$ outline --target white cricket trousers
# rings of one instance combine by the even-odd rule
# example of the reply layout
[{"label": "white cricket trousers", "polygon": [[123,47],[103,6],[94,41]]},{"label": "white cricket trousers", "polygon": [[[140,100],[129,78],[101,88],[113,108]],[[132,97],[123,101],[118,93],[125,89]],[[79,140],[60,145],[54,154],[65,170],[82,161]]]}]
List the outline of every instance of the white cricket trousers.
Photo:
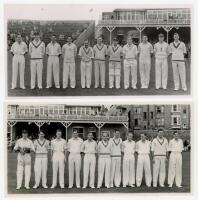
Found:
[{"label": "white cricket trousers", "polygon": [[59,183],[60,187],[64,187],[64,174],[65,162],[64,164],[65,160],[65,156],[63,152],[58,153],[54,151],[52,160],[53,164],[52,163],[53,171],[53,179],[52,186],[56,187],[57,185],[57,178],[59,172]]},{"label": "white cricket trousers", "polygon": [[64,62],[63,67],[63,88],[67,88],[68,86],[68,81],[70,78],[70,86],[71,88],[75,88],[76,84],[75,71],[75,62]]},{"label": "white cricket trousers", "polygon": [[17,187],[19,187],[19,189],[22,185],[23,176],[23,172],[26,172],[24,173],[25,175],[25,187],[29,187],[29,185],[31,174],[31,155],[29,154],[22,155],[19,153],[17,157]]},{"label": "white cricket trousers", "polygon": [[36,155],[35,160],[34,168],[35,176],[35,185],[38,186],[40,185],[40,181],[42,178],[42,186],[45,187],[47,183],[47,175],[48,159],[46,154],[46,156],[42,156],[42,157],[38,155]]},{"label": "white cricket trousers", "polygon": [[98,187],[101,187],[102,185],[104,174],[105,176],[105,185],[106,187],[110,187],[110,175],[111,171],[110,173],[111,169],[111,160],[110,156],[106,157],[103,157],[99,156],[98,165]]},{"label": "white cricket trousers", "polygon": [[121,64],[120,62],[116,62],[110,61],[109,64],[109,88],[113,88],[114,86],[114,76],[115,78],[115,86],[117,89],[120,88],[120,84],[121,70]]},{"label": "white cricket trousers", "polygon": [[131,76],[131,84],[132,88],[136,88],[137,80],[137,60],[133,59],[135,60],[129,60],[131,61],[125,60],[124,61],[124,86],[125,88],[129,88],[130,84],[129,85],[130,74]]},{"label": "white cricket trousers", "polygon": [[148,154],[139,154],[138,157],[137,161],[136,180],[136,185],[139,187],[140,186],[142,182],[143,174],[145,171],[145,178],[146,184],[149,188],[151,185],[151,179],[152,179],[151,175],[150,158]]},{"label": "white cricket trousers", "polygon": [[123,186],[127,186],[128,185],[130,186],[135,184],[135,160],[134,155],[124,155],[123,160]]},{"label": "white cricket trousers", "polygon": [[149,86],[150,78],[151,63],[151,59],[149,58],[140,58],[139,61],[139,69],[141,82],[141,86],[143,87],[147,87]]},{"label": "white cricket trousers", "polygon": [[105,61],[95,61],[94,64],[95,80],[95,88],[98,88],[99,86],[99,80],[100,78],[101,87],[104,88],[105,88],[105,69],[106,71],[105,65]]},{"label": "white cricket trousers", "polygon": [[91,84],[92,72],[92,61],[87,62],[81,61],[81,84],[82,88],[85,88],[85,86],[88,88],[90,88]]},{"label": "white cricket trousers", "polygon": [[20,74],[20,87],[23,88],[24,86],[24,77],[25,63],[25,59],[24,55],[15,55],[13,56],[12,65],[12,88],[16,88],[17,84],[18,70]]},{"label": "white cricket trousers", "polygon": [[46,85],[49,87],[53,86],[52,85],[52,75],[53,73],[54,82],[56,87],[59,87],[60,86],[59,79],[59,57],[57,56],[48,56],[47,69],[47,81]]},{"label": "white cricket trousers", "polygon": [[154,156],[153,171],[153,186],[155,186],[156,188],[158,181],[158,176],[159,178],[159,184],[160,186],[164,186],[165,179],[166,175],[166,156]]},{"label": "white cricket trousers", "polygon": [[179,89],[180,85],[180,79],[181,81],[182,89],[186,89],[187,88],[186,83],[186,73],[185,62],[183,61],[172,61],[173,75],[175,87],[177,89]]},{"label": "white cricket trousers", "polygon": [[74,154],[70,153],[69,156],[69,187],[73,187],[74,181],[74,174],[75,172],[76,180],[76,187],[80,187],[80,178],[81,162],[81,155],[79,154]]},{"label": "white cricket trousers", "polygon": [[181,186],[182,180],[182,154],[179,152],[172,152],[170,155],[169,163],[168,178],[168,183],[169,185],[173,185],[174,179],[175,181],[176,186]]},{"label": "white cricket trousers", "polygon": [[96,159],[95,154],[85,154],[84,159],[84,163],[83,176],[84,174],[83,185],[85,187],[87,187],[88,183],[88,176],[89,178],[89,185],[90,187],[94,187],[95,175]]},{"label": "white cricket trousers", "polygon": [[121,156],[119,157],[112,157],[111,160],[111,177],[110,184],[112,188],[115,183],[116,188],[117,187],[119,187],[121,182]]},{"label": "white cricket trousers", "polygon": [[31,88],[35,88],[36,77],[37,75],[38,87],[40,87],[41,89],[42,85],[42,79],[43,63],[43,59],[31,59],[30,63],[31,77]]},{"label": "white cricket trousers", "polygon": [[156,89],[158,89],[162,87],[164,89],[168,88],[167,87],[168,73],[168,65],[167,58],[156,58],[155,65],[155,72],[156,82],[155,86],[156,84]]}]

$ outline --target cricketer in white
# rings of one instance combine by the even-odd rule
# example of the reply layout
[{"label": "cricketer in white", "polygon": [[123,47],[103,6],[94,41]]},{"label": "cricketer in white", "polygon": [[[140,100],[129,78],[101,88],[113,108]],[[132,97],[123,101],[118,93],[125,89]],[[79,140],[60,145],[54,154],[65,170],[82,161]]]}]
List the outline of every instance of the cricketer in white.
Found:
[{"label": "cricketer in white", "polygon": [[80,188],[80,178],[81,160],[81,148],[83,141],[79,136],[78,138],[78,133],[76,129],[73,130],[72,138],[68,140],[68,145],[67,150],[68,150],[70,154],[69,155],[68,161],[69,167],[69,188],[72,188],[74,183],[74,173],[75,171],[76,179],[76,187],[79,188]]},{"label": "cricketer in white", "polygon": [[59,129],[57,129],[56,134],[56,139],[52,140],[51,145],[51,154],[52,158],[53,174],[53,182],[51,188],[55,188],[57,185],[57,177],[59,171],[59,184],[61,188],[64,188],[64,173],[66,158],[65,159],[66,153],[66,140],[62,138],[62,131]]},{"label": "cricketer in white", "polygon": [[114,183],[116,187],[120,187],[121,179],[121,153],[122,139],[120,138],[120,134],[119,130],[115,130],[113,138],[110,138],[109,142],[110,142],[112,147],[111,152],[111,172],[110,183],[110,187],[114,187]]},{"label": "cricketer in white", "polygon": [[100,188],[102,185],[104,175],[105,173],[105,187],[110,188],[110,183],[111,165],[111,155],[112,147],[110,142],[109,141],[109,137],[107,132],[101,132],[102,138],[102,139],[98,144],[98,153],[99,157],[98,164],[98,183],[97,188]]},{"label": "cricketer in white", "polygon": [[141,133],[141,140],[139,140],[136,144],[136,150],[138,154],[137,164],[136,179],[136,183],[137,187],[140,187],[142,182],[143,174],[144,171],[145,173],[145,179],[147,187],[150,187],[151,185],[151,181],[152,179],[151,174],[150,157],[150,152],[151,142],[148,140],[146,140],[146,135],[143,133]]},{"label": "cricketer in white", "polygon": [[160,187],[164,187],[164,185],[166,174],[166,165],[168,149],[168,143],[167,139],[163,137],[164,133],[162,129],[158,130],[158,134],[156,138],[152,141],[151,148],[152,153],[153,157],[153,187],[157,187],[158,179],[159,176],[159,183]]},{"label": "cricketer in white", "polygon": [[84,157],[84,161],[83,176],[84,174],[83,183],[83,188],[86,188],[88,184],[88,177],[90,177],[89,180],[89,185],[91,188],[95,188],[94,184],[95,180],[95,174],[96,160],[97,144],[93,139],[93,133],[91,132],[88,133],[88,139],[82,143],[81,151],[85,154]]},{"label": "cricketer in white", "polygon": [[135,181],[135,155],[134,157],[135,151],[135,141],[131,140],[133,139],[133,135],[132,132],[129,132],[127,136],[127,140],[124,141],[122,145],[122,152],[124,153],[123,160],[123,187],[129,186],[134,187]]},{"label": "cricketer in white", "polygon": [[183,141],[179,138],[179,134],[176,132],[174,133],[174,137],[169,143],[169,150],[170,154],[169,163],[168,177],[168,181],[169,187],[172,187],[174,180],[177,187],[182,187],[181,182],[182,184],[182,152],[184,149],[183,145]]},{"label": "cricketer in white", "polygon": [[22,133],[22,138],[18,140],[17,141],[14,148],[14,151],[18,152],[17,161],[17,190],[21,188],[23,179],[23,172],[25,172],[25,187],[26,189],[30,189],[29,184],[31,176],[31,151],[35,151],[33,143],[29,138],[28,140],[28,134],[27,130],[23,130]]},{"label": "cricketer in white", "polygon": [[48,188],[47,183],[47,177],[48,159],[48,152],[50,147],[49,145],[49,141],[44,138],[45,135],[43,131],[40,131],[39,133],[39,137],[38,139],[34,141],[35,155],[35,162],[34,166],[35,178],[35,184],[33,188],[35,189],[39,187],[40,181],[42,178],[42,184],[43,188]]},{"label": "cricketer in white", "polygon": [[11,89],[16,89],[17,85],[18,70],[20,74],[20,87],[21,89],[25,89],[24,80],[25,62],[25,58],[24,56],[28,51],[26,43],[23,40],[22,42],[22,38],[20,34],[18,34],[16,38],[16,40],[11,47],[11,52],[13,56],[12,65],[12,85]]},{"label": "cricketer in white", "polygon": [[164,36],[163,34],[159,34],[158,38],[159,40],[159,42],[154,45],[155,63],[155,76],[156,80],[155,84],[155,88],[158,89],[162,88],[166,90],[167,89],[168,73],[168,57],[170,53],[170,49],[168,43],[167,44],[164,40]]}]

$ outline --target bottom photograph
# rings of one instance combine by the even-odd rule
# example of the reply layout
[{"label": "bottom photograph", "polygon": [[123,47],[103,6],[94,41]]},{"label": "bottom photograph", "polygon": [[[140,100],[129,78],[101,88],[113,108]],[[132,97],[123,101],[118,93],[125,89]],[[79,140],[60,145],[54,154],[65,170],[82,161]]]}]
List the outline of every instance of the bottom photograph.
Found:
[{"label": "bottom photograph", "polygon": [[80,105],[58,104],[23,104],[16,105],[12,104],[6,105],[7,147],[6,154],[7,164],[6,168],[7,194],[30,194],[34,195],[39,194],[90,193],[172,193],[191,193],[191,110],[191,104],[162,104],[148,105],[144,104],[122,105]]}]

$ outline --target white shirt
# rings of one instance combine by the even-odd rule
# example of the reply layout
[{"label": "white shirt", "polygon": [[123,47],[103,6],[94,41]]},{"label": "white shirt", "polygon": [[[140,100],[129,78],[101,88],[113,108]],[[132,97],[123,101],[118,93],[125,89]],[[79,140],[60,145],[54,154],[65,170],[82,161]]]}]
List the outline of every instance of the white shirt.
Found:
[{"label": "white shirt", "polygon": [[178,139],[178,141],[174,139],[172,139],[171,141],[170,139],[169,146],[169,151],[174,152],[182,152],[184,148],[183,146],[183,142],[182,139]]},{"label": "white shirt", "polygon": [[135,151],[135,143],[132,139],[132,141],[126,140],[122,143],[122,150],[124,154],[124,156],[130,156],[134,155]]},{"label": "white shirt", "polygon": [[172,54],[172,58],[173,62],[174,60],[178,61],[176,60],[182,60],[183,62],[184,58],[184,54],[186,54],[186,47],[184,43],[180,41],[178,43],[172,42],[170,45],[170,51]]},{"label": "white shirt", "polygon": [[154,153],[154,155],[166,155],[166,153],[168,150],[168,143],[167,139],[163,137],[161,140],[159,137],[156,137],[152,142],[151,147],[151,151],[155,152]]},{"label": "white shirt", "polygon": [[79,57],[80,55],[82,60],[84,62],[90,62],[91,60],[94,56],[93,49],[91,47],[85,48],[85,46],[81,46],[83,47],[80,47],[79,53]]},{"label": "white shirt", "polygon": [[170,52],[170,50],[169,46],[166,42],[162,42],[162,43],[159,42],[155,44],[154,47],[155,57],[158,59],[162,59],[167,58]]},{"label": "white shirt", "polygon": [[121,156],[121,151],[122,143],[122,139],[120,138],[116,139],[114,136],[114,138],[110,138],[109,142],[110,142],[112,147],[111,154],[113,156]]},{"label": "white shirt", "polygon": [[93,140],[91,141],[87,140],[83,142],[81,149],[81,151],[85,153],[86,154],[95,154],[97,149],[97,143]]},{"label": "white shirt", "polygon": [[151,44],[152,43],[147,42],[145,43],[140,43],[138,47],[138,51],[140,55],[141,56],[138,58],[142,59],[146,59],[144,58],[149,59],[151,58],[151,53],[153,53],[153,48]]},{"label": "white shirt", "polygon": [[22,139],[17,140],[15,145],[14,150],[17,150],[25,148],[30,148],[31,151],[35,151],[33,143],[30,139],[26,138],[28,139],[20,138]]},{"label": "white shirt", "polygon": [[106,60],[105,59],[106,54],[107,56],[107,46],[103,44],[99,45],[100,44],[95,44],[97,45],[94,45],[93,49],[95,58],[98,59]]},{"label": "white shirt", "polygon": [[28,51],[26,43],[22,41],[21,43],[16,42],[15,41],[11,47],[11,52],[15,55],[23,55]]},{"label": "white shirt", "polygon": [[116,47],[113,45],[112,45],[108,47],[108,56],[110,57],[109,60],[112,61],[110,60],[115,61],[120,61],[120,59],[122,55],[122,47],[119,45],[116,46]]},{"label": "white shirt", "polygon": [[101,158],[102,157],[110,157],[112,148],[111,143],[112,142],[106,141],[102,141],[104,140],[100,141],[99,142],[97,147],[98,151],[98,152]]},{"label": "white shirt", "polygon": [[71,44],[65,43],[67,44],[63,45],[62,50],[64,61],[65,62],[75,62],[75,57],[77,53],[77,49],[76,45],[72,43]]},{"label": "white shirt", "polygon": [[150,154],[151,142],[147,140],[144,141],[146,142],[142,142],[142,140],[139,140],[136,144],[136,152],[139,154]]},{"label": "white shirt", "polygon": [[133,44],[130,46],[128,45],[130,44],[126,44],[123,48],[124,59],[125,58],[127,60],[132,60],[136,58],[138,51],[137,50],[137,46]]},{"label": "white shirt", "polygon": [[64,153],[66,149],[66,140],[62,138],[58,139],[57,138],[51,141],[51,150],[55,153]]},{"label": "white shirt", "polygon": [[42,141],[39,139],[38,139],[34,141],[34,146],[36,155],[37,154],[46,154],[47,155],[48,154],[49,146],[49,141],[45,139]]},{"label": "white shirt", "polygon": [[55,42],[54,44],[51,42],[47,45],[46,50],[46,54],[50,56],[59,56],[61,53],[61,47],[59,43]]},{"label": "white shirt", "polygon": [[78,137],[79,138],[72,138],[68,140],[68,150],[70,153],[79,154],[80,154],[81,150],[81,147],[83,143],[83,140],[82,139]]},{"label": "white shirt", "polygon": [[29,51],[31,58],[35,59],[39,58],[38,59],[44,58],[43,57],[45,53],[45,46],[44,42],[40,41],[42,40],[35,41],[37,40],[32,40],[34,41],[30,42],[29,47]]}]

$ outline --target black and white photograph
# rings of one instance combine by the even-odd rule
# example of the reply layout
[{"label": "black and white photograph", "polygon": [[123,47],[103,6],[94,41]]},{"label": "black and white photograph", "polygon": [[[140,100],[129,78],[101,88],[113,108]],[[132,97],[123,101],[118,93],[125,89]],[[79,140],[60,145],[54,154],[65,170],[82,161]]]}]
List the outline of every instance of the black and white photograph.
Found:
[{"label": "black and white photograph", "polygon": [[5,5],[5,22],[7,41],[7,47],[5,55],[7,58],[7,85],[6,83],[7,96],[11,97],[50,96],[112,96],[133,95],[137,96],[148,95],[191,95],[191,20],[192,16],[191,7],[185,7],[180,5],[172,7],[153,6],[143,7],[136,7],[132,5],[115,5]]},{"label": "black and white photograph", "polygon": [[9,104],[5,105],[7,114],[6,124],[7,128],[7,148],[6,152],[7,162],[7,193],[12,195],[23,194],[54,194],[87,193],[163,193],[169,194],[182,193],[191,194],[191,165],[192,161],[191,144],[192,137],[191,126],[191,120],[192,108],[191,104],[129,104],[125,105],[93,104],[88,105],[54,104],[22,103],[24,104]]}]

